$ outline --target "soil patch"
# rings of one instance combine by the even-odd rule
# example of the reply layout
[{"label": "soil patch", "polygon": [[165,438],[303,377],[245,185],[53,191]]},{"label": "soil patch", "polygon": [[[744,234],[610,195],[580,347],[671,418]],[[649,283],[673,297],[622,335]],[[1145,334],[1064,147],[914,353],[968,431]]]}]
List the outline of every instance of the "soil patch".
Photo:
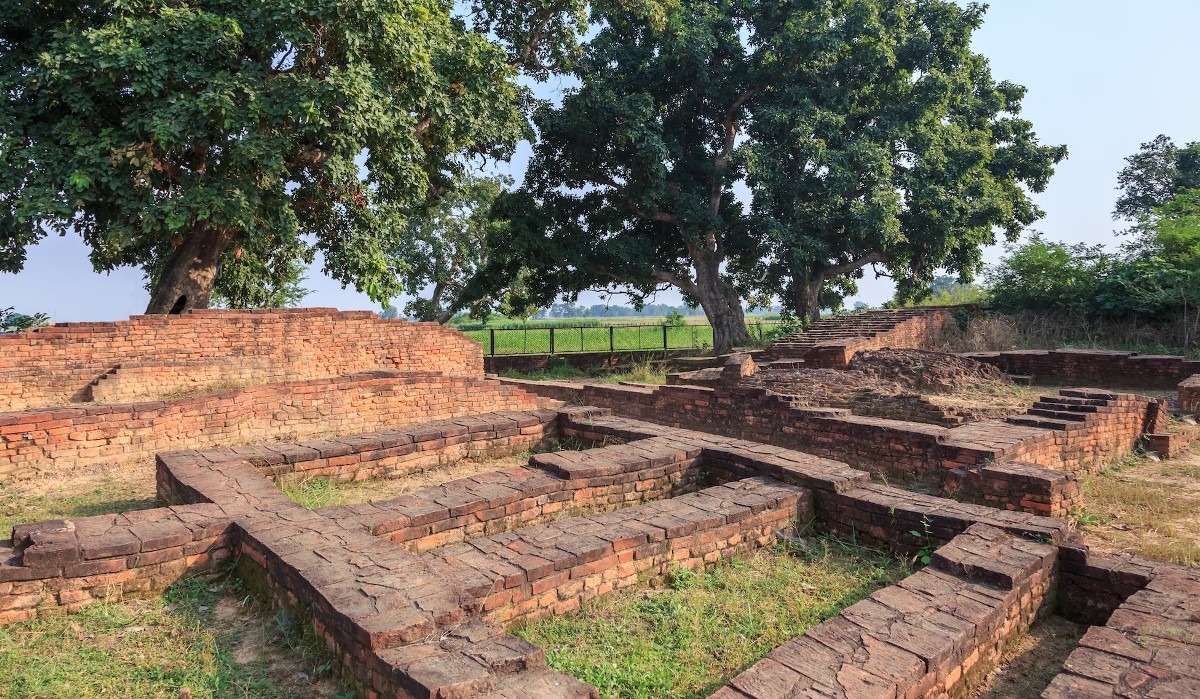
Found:
[{"label": "soil patch", "polygon": [[1027,634],[1007,647],[1002,658],[1000,667],[988,674],[981,685],[969,695],[970,699],[1027,699],[1038,696],[1062,670],[1063,663],[1075,648],[1087,627],[1058,616],[1050,616],[1034,625]]}]

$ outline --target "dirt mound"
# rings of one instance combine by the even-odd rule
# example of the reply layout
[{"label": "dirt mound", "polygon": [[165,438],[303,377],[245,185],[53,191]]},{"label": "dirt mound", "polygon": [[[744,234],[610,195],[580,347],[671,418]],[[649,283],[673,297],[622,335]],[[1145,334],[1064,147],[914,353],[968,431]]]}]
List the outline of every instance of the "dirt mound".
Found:
[{"label": "dirt mound", "polygon": [[862,372],[881,381],[893,381],[907,388],[926,393],[950,393],[960,391],[965,388],[990,387],[1007,384],[1008,380],[998,368],[975,360],[942,353],[908,349],[901,350],[884,349],[858,353],[848,365],[851,370]]}]

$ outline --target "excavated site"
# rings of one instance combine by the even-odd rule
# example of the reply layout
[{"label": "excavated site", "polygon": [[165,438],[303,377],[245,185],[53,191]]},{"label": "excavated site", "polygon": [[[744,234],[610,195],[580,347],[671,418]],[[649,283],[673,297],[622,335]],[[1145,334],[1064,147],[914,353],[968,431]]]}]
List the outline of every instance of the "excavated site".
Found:
[{"label": "excavated site", "polygon": [[[676,571],[712,569],[814,531],[920,563],[905,577],[826,617],[720,681],[710,696],[726,699],[801,697],[968,697],[1002,663],[1006,650],[1051,614],[1088,627],[1042,697],[1200,697],[1200,572],[1180,564],[1091,550],[1070,519],[1084,505],[1080,477],[1144,445],[1168,455],[1182,450],[1189,435],[1174,432],[1165,400],[1138,393],[1176,390],[1183,410],[1200,405],[1200,362],[1108,352],[1013,352],[958,357],[918,351],[952,319],[951,309],[885,311],[823,321],[754,358],[735,354],[717,368],[676,375],[662,387],[525,381],[484,377],[482,348],[449,328],[322,309],[253,312],[213,311],[58,326],[0,338],[0,481],[10,486],[70,479],[99,468],[144,468],[147,498],[98,504],[92,516],[16,523],[0,550],[0,624],[13,628],[123,600],[159,596],[184,578],[227,572],[251,591],[310,626],[344,684],[361,697],[596,697],[597,689],[550,666],[545,650],[511,633],[524,623],[583,613],[600,599],[659,583]],[[378,491],[344,503],[302,505],[286,485],[314,478]],[[383,485],[408,478],[412,487],[392,491]]]}]

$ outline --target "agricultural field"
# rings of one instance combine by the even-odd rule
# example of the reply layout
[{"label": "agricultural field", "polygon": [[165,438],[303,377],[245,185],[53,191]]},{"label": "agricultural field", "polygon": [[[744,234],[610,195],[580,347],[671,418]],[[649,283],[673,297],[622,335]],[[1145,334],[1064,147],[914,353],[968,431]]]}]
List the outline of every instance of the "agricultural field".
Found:
[{"label": "agricultural field", "polygon": [[[630,319],[638,322],[623,323],[619,320],[606,319],[603,325],[596,323],[595,319],[576,319],[572,321],[545,321],[541,324],[463,329],[464,334],[483,345],[485,354],[496,355],[656,350],[707,349],[713,347],[713,329],[701,317],[685,318],[683,324],[670,325],[645,318]],[[753,342],[764,343],[775,338],[779,331],[779,321],[748,319],[747,326]]]}]

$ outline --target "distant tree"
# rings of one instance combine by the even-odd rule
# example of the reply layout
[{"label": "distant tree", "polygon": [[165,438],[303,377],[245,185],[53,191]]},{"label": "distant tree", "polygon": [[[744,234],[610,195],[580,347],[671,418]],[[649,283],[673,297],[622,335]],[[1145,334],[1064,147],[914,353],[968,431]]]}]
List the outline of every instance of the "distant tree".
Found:
[{"label": "distant tree", "polygon": [[512,184],[511,178],[468,175],[462,178],[432,206],[418,210],[408,217],[400,245],[391,254],[392,264],[398,270],[407,294],[416,297],[404,307],[408,315],[423,321],[448,322],[459,310],[471,310],[473,315],[485,314],[482,307],[490,308],[494,302],[488,297],[470,300],[459,298],[466,283],[487,260],[487,234],[492,203],[504,188]]},{"label": "distant tree", "polygon": [[1119,174],[1117,189],[1121,191],[1113,212],[1113,219],[1138,221],[1150,215],[1159,207],[1164,206],[1184,190],[1200,188],[1200,142],[1193,142],[1181,147],[1177,146],[1171,138],[1165,135],[1160,135],[1153,140],[1142,144],[1138,152],[1126,158],[1126,164]]},{"label": "distant tree", "polygon": [[43,313],[25,314],[16,312],[14,307],[0,308],[0,332],[9,333],[48,325],[50,321],[49,315]]}]

